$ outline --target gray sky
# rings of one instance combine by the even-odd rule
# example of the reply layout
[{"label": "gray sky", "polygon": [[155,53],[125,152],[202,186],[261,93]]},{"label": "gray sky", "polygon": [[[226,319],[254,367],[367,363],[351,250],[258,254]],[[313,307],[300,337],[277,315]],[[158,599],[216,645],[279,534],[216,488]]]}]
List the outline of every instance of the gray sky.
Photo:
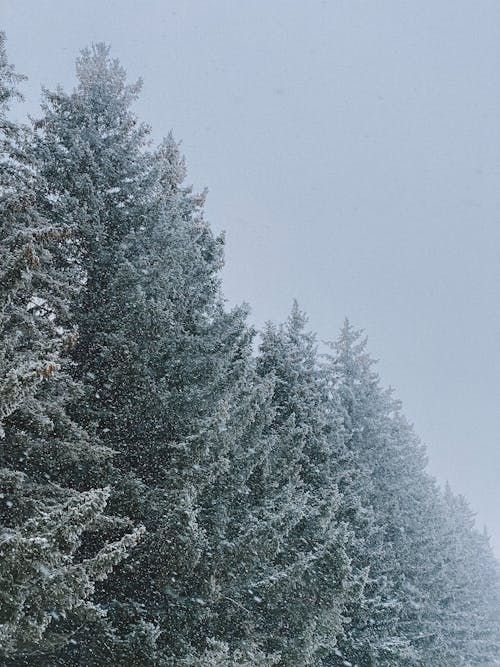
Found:
[{"label": "gray sky", "polygon": [[145,86],[137,111],[160,138],[171,128],[182,141],[192,183],[210,188],[207,211],[214,228],[227,230],[227,265],[224,273],[225,291],[230,302],[249,301],[256,324],[285,318],[295,296],[310,315],[311,326],[322,339],[334,339],[345,315],[367,331],[384,383],[393,385],[429,451],[431,471],[468,497],[481,523],[487,523],[500,556],[500,94],[500,3],[495,0],[365,0],[0,0],[0,23],[7,33],[9,58],[29,79],[23,111],[37,115],[40,85],[72,87],[76,52],[93,41],[108,41],[132,78],[143,77]]}]

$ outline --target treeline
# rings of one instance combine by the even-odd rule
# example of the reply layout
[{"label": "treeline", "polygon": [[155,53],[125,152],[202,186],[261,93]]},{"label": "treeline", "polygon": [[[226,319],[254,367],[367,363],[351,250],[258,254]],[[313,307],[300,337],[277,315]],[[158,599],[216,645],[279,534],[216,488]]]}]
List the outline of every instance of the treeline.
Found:
[{"label": "treeline", "polygon": [[44,90],[41,117],[28,128],[8,120],[8,104],[17,96],[20,78],[8,62],[2,35],[0,54],[1,171],[0,176],[0,450],[0,661],[5,667],[102,666],[186,667],[491,666],[500,661],[499,584],[497,566],[486,536],[477,531],[465,499],[440,490],[426,471],[426,456],[391,391],[382,388],[361,334],[346,322],[328,355],[319,355],[305,316],[295,303],[285,324],[266,326],[256,354],[245,307],[226,308],[219,283],[224,244],[203,219],[203,198],[185,185],[185,164],[172,135],[152,149],[147,128],[130,111],[141,84],[127,84],[125,72],[102,44],[82,52],[77,62],[78,85],[72,93]]}]

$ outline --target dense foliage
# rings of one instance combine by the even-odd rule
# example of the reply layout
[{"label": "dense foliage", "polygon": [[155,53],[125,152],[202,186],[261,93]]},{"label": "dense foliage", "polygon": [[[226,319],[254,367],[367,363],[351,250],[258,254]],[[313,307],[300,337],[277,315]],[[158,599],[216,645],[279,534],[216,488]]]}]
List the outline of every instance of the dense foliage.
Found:
[{"label": "dense foliage", "polygon": [[268,324],[257,342],[244,307],[226,309],[220,285],[224,238],[215,236],[203,216],[204,197],[185,185],[186,170],[178,145],[170,134],[156,149],[131,109],[141,86],[127,83],[125,72],[103,44],[83,51],[77,62],[78,83],[74,91],[44,91],[41,117],[27,128],[8,120],[8,108],[21,80],[7,60],[3,34],[0,43],[0,449],[0,657],[5,666],[272,667],[368,666],[448,667],[500,665],[500,597],[498,568],[486,536],[478,532],[466,500],[438,487],[426,471],[426,455],[391,392],[382,388],[362,335],[347,322],[327,355],[320,355],[304,314],[296,303],[284,325]]}]

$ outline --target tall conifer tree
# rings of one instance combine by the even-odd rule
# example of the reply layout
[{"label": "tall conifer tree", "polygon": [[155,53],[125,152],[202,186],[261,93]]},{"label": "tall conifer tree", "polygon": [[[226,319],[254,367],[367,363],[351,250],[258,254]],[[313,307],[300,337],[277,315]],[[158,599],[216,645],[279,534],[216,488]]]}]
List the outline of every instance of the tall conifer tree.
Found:
[{"label": "tall conifer tree", "polygon": [[264,455],[263,427],[270,420],[267,383],[254,383],[251,356],[251,336],[245,324],[245,310],[224,311],[217,276],[222,260],[222,240],[214,237],[201,215],[202,200],[183,186],[184,166],[175,143],[170,137],[154,156],[143,153],[145,134],[128,110],[137,89],[126,85],[123,72],[104,46],[84,53],[78,63],[79,85],[74,94],[48,93],[44,117],[39,123],[38,155],[52,195],[52,217],[68,209],[86,211],[73,250],[84,284],[78,323],[80,333],[74,355],[77,372],[85,381],[84,405],[75,405],[75,413],[94,423],[101,442],[118,452],[105,474],[114,486],[113,508],[121,514],[144,521],[149,531],[134,558],[101,592],[101,599],[119,632],[83,628],[74,652],[60,658],[70,664],[103,664],[116,659],[122,664],[202,664],[213,659],[215,645],[230,660],[275,660],[265,645],[270,633],[260,624],[260,636],[253,637],[259,617],[258,595],[249,593],[249,572],[263,573],[263,549],[253,552],[269,531],[269,513],[248,527],[244,521],[254,516],[245,499],[245,480]]},{"label": "tall conifer tree", "polygon": [[411,659],[415,654],[407,638],[400,633],[397,627],[401,606],[397,590],[401,583],[401,576],[391,544],[386,535],[386,515],[382,515],[379,485],[384,468],[383,458],[392,456],[392,452],[386,450],[385,434],[382,430],[393,412],[398,406],[389,393],[380,390],[377,374],[373,370],[373,362],[366,352],[366,340],[346,321],[337,341],[331,347],[333,353],[325,355],[322,369],[329,389],[330,419],[343,423],[348,485],[344,487],[348,511],[347,518],[356,536],[353,546],[353,562],[366,573],[365,595],[360,603],[354,599],[349,606],[350,623],[336,653],[325,664],[342,665],[344,661],[364,667],[375,665],[397,665],[412,664]]},{"label": "tall conifer tree", "polygon": [[101,544],[101,549],[81,552],[83,533],[100,525],[109,492],[105,490],[76,491],[68,487],[74,470],[104,458],[108,453],[94,445],[89,435],[68,417],[66,410],[69,394],[76,389],[66,375],[65,348],[71,344],[72,333],[69,327],[69,307],[75,288],[74,276],[60,261],[59,246],[71,226],[61,221],[55,225],[38,213],[38,194],[44,191],[44,184],[36,173],[24,136],[27,132],[6,118],[9,101],[17,94],[15,86],[19,79],[7,61],[4,34],[0,34],[0,329],[0,431],[2,450],[0,466],[0,652],[4,664],[33,664],[35,656],[48,647],[64,645],[80,618],[100,612],[91,600],[96,581],[104,578],[116,563],[123,558],[136,536],[130,535],[113,544]]},{"label": "tall conifer tree", "polygon": [[[427,473],[425,452],[403,415],[390,390],[383,390],[362,336],[346,322],[329,361],[329,369],[336,392],[344,409],[344,419],[350,436],[349,443],[362,474],[359,483],[372,507],[378,527],[377,542],[380,546],[373,551],[370,564],[371,590],[381,604],[382,616],[378,616],[367,608],[355,610],[352,637],[338,663],[345,658],[362,666],[383,664],[452,666],[462,664],[479,664],[476,649],[482,642],[473,638],[472,627],[483,626],[482,644],[491,650],[497,641],[494,626],[483,622],[486,606],[481,609],[474,592],[478,584],[465,574],[459,543],[472,543],[466,529],[459,537],[460,513],[447,511],[436,483]],[[490,572],[490,582],[494,582],[494,569],[477,546],[472,551],[477,559],[485,558],[485,570]],[[361,629],[361,638],[368,639],[365,652],[360,654],[354,649]],[[495,607],[490,596],[489,608]]]},{"label": "tall conifer tree", "polygon": [[270,454],[271,474],[266,476],[266,482],[275,498],[277,512],[280,504],[279,497],[285,491],[294,500],[288,521],[285,557],[303,564],[288,584],[296,591],[296,600],[290,609],[289,627],[298,633],[290,655],[295,655],[293,664],[313,664],[336,648],[346,622],[346,610],[351,599],[361,600],[365,573],[351,567],[350,552],[354,537],[346,519],[343,496],[339,490],[344,473],[339,463],[343,450],[343,435],[341,422],[332,422],[328,412],[327,387],[318,369],[315,336],[306,331],[306,318],[295,301],[291,314],[285,324],[278,327],[268,324],[262,336],[258,366],[260,374],[274,378],[273,405],[276,413],[272,425],[278,445]]}]

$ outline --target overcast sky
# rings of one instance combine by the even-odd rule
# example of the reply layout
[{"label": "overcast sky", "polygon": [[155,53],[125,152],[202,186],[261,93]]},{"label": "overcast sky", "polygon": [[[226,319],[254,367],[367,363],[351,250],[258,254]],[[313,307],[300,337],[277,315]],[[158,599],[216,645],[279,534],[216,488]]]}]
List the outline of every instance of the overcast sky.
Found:
[{"label": "overcast sky", "polygon": [[15,112],[37,114],[41,85],[71,87],[74,82],[74,60],[79,50],[94,41],[107,41],[132,78],[144,77],[144,90],[136,112],[153,127],[156,140],[173,128],[186,153],[190,178],[197,188],[209,187],[207,216],[216,230],[227,230],[227,264],[224,274],[225,292],[230,302],[249,301],[256,324],[285,318],[295,297],[309,314],[311,326],[322,339],[334,339],[345,315],[366,331],[384,383],[394,385],[408,415],[428,448],[431,472],[469,498],[481,524],[487,523],[500,556],[500,3],[496,0],[115,0],[0,0],[0,23],[7,33],[9,58],[30,80],[23,88],[27,101]]}]

